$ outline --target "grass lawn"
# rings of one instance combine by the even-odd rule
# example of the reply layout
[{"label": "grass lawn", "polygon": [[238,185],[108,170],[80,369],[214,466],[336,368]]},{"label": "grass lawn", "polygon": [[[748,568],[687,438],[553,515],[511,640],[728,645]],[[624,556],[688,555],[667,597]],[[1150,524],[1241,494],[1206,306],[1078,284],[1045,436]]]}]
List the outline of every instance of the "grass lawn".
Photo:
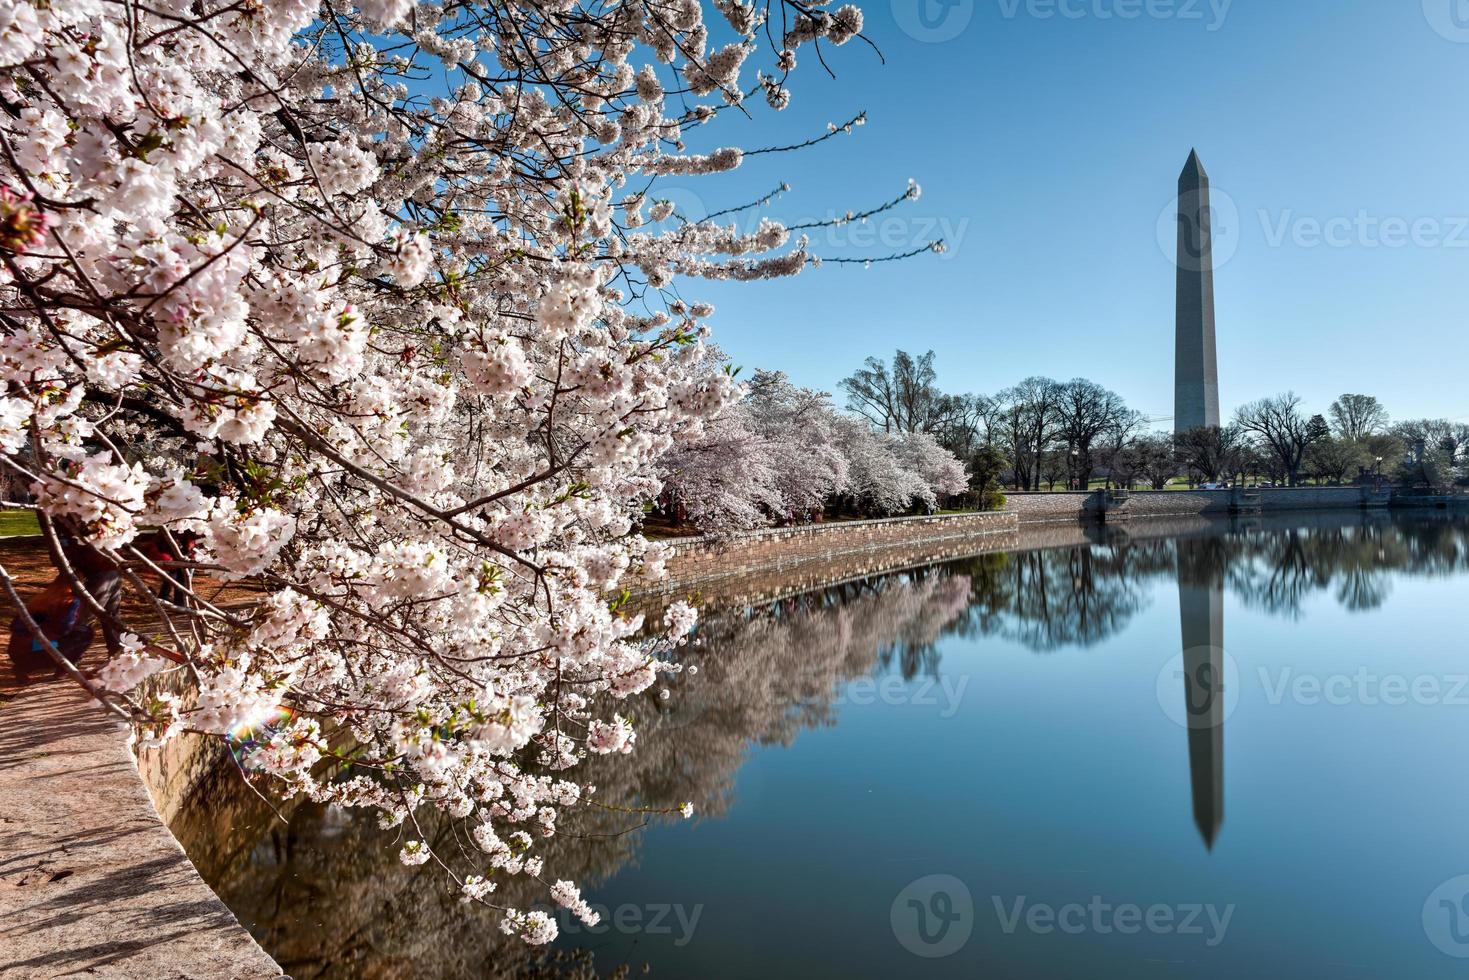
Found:
[{"label": "grass lawn", "polygon": [[33,535],[40,535],[39,525],[34,513],[26,510],[14,510],[6,509],[0,511],[0,538]]}]

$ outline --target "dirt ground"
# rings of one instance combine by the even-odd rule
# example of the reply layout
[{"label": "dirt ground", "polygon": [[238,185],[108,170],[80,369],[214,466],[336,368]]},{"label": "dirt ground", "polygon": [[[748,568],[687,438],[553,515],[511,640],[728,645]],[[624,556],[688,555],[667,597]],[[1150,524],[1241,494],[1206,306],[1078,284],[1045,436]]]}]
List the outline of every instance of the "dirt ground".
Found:
[{"label": "dirt ground", "polygon": [[[22,600],[28,602],[58,575],[43,541],[39,537],[0,538],[0,564],[15,581]],[[195,590],[213,603],[233,605],[248,601],[250,590],[236,586],[226,586],[202,576],[195,578]],[[147,598],[139,594],[130,586],[125,586],[121,610],[123,621],[142,624],[156,619],[156,612]],[[10,700],[22,683],[7,655],[0,651],[0,701]],[[105,648],[99,630],[97,640],[82,657],[81,665],[87,672],[102,666]],[[0,590],[0,627],[5,630],[4,638],[8,639],[15,612],[7,594]],[[147,573],[140,577],[156,586],[157,573]],[[33,673],[30,679],[32,683],[48,678],[49,674]]]}]

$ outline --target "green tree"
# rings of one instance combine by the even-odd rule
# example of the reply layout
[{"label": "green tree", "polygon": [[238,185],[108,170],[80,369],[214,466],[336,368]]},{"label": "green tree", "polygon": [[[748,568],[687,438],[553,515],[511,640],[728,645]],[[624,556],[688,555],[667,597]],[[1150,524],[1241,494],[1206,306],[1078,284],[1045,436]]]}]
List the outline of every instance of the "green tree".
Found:
[{"label": "green tree", "polygon": [[993,444],[987,443],[978,447],[968,458],[968,465],[970,480],[970,491],[976,506],[983,510],[991,509],[991,505],[996,498],[1001,476],[1010,466],[1010,462],[1001,448]]}]

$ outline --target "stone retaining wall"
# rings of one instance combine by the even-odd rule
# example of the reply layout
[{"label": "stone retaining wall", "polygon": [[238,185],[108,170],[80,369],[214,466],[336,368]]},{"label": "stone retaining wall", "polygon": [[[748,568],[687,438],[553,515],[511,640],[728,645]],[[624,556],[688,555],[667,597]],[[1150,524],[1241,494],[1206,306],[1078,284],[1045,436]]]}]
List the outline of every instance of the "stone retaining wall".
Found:
[{"label": "stone retaining wall", "polygon": [[640,595],[640,607],[646,609],[696,593],[701,605],[726,605],[741,601],[757,601],[808,589],[832,580],[833,574],[845,578],[918,565],[988,550],[1003,550],[1016,547],[1018,523],[1014,514],[1000,512],[829,523],[749,531],[718,538],[692,538],[672,542],[667,576],[656,588]]},{"label": "stone retaining wall", "polygon": [[1005,512],[1014,513],[1021,524],[1056,522],[1074,522],[1080,520],[1101,520],[1104,494],[1100,492],[1006,492]]},{"label": "stone retaining wall", "polygon": [[166,824],[171,824],[195,790],[228,756],[222,744],[217,740],[194,734],[182,734],[172,739],[161,748],[136,750],[136,760],[143,783],[160,816]]},{"label": "stone retaining wall", "polygon": [[[867,543],[842,542],[843,547],[823,538],[787,537],[785,546],[766,541],[756,546],[765,559],[759,563],[743,556],[734,564],[731,552],[721,552],[716,544],[697,539],[669,562],[670,576],[654,591],[640,594],[631,605],[632,611],[645,613],[650,621],[673,600],[688,599],[705,611],[759,605],[846,581],[991,552],[1017,549],[1020,539],[1014,522],[996,514],[943,518],[962,521],[959,526],[929,524],[923,528],[909,528],[902,534],[887,532],[874,542],[868,533],[859,534]],[[989,518],[980,523],[962,520],[970,516]],[[812,555],[818,543],[826,548]],[[881,538],[897,538],[886,544]]]},{"label": "stone retaining wall", "polygon": [[[1228,515],[1236,501],[1236,492],[1228,490],[1209,491],[1205,490],[1132,491],[1125,494],[1125,503],[1109,498],[1109,492],[1100,490],[1091,492],[1021,493],[1008,494],[1005,511],[1015,513],[1020,523],[1117,521],[1164,516],[1209,515]],[[1255,491],[1248,502],[1261,513],[1315,510],[1355,509],[1365,506],[1387,506],[1389,497],[1365,492],[1362,487],[1340,487],[1271,488]],[[1392,498],[1392,506],[1400,506],[1400,498]]]},{"label": "stone retaining wall", "polygon": [[[228,752],[220,740],[193,733],[183,733],[171,739],[158,749],[135,748],[134,753],[140,776],[155,807],[165,824],[172,826],[180,810],[185,807],[195,789],[217,769],[219,764],[228,760]],[[158,674],[146,681],[142,689],[145,694],[167,693],[182,697],[186,704],[192,704],[194,689],[182,670]]]},{"label": "stone retaining wall", "polygon": [[1393,496],[1392,506],[1396,508],[1417,509],[1462,510],[1469,509],[1469,494],[1415,495],[1404,495]]},{"label": "stone retaining wall", "polygon": [[[1172,518],[1216,518],[1230,515],[1238,497],[1235,491],[1133,491],[1120,500],[1103,491],[1010,494],[1004,511],[819,524],[743,532],[719,538],[696,537],[672,542],[667,577],[654,588],[638,594],[632,608],[651,614],[677,598],[693,598],[701,607],[718,608],[759,603],[847,579],[991,551],[1052,546],[1044,529],[1072,525],[1118,525]],[[1249,498],[1250,513],[1263,515],[1301,511],[1339,511],[1386,505],[1386,497],[1373,497],[1357,487],[1264,489]]]},{"label": "stone retaining wall", "polygon": [[[1195,490],[1191,491],[1142,491],[1128,494],[1126,504],[1118,508],[1123,516],[1133,518],[1183,514],[1227,514],[1236,500],[1236,492],[1228,490]],[[1360,509],[1367,500],[1362,488],[1352,487],[1316,487],[1260,489],[1250,499],[1264,513],[1312,510]],[[1114,513],[1110,507],[1106,516],[1108,521],[1114,520]]]}]

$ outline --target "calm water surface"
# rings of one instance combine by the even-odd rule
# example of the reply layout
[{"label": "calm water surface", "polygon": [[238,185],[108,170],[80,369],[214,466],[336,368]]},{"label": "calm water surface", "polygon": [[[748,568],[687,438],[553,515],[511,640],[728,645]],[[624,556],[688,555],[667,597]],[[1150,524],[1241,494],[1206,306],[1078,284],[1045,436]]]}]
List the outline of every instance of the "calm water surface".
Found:
[{"label": "calm water surface", "polygon": [[[631,760],[594,760],[585,774],[603,800],[697,806],[697,819],[648,824],[604,811],[566,823],[546,867],[581,882],[607,923],[593,932],[566,920],[554,953],[535,957],[500,936],[491,917],[467,911],[427,868],[405,869],[373,819],[301,804],[274,818],[227,773],[174,827],[210,883],[292,977],[604,977],[621,967],[658,977],[1452,977],[1468,972],[1469,870],[1469,618],[1469,525],[1460,520],[1341,516],[1202,528],[1174,538],[1097,531],[1085,546],[982,557],[843,585],[762,608],[707,618],[687,659],[702,669],[678,681],[668,702],[650,697],[631,706],[641,734]],[[447,824],[436,829],[440,851],[456,851],[462,834]]]}]

